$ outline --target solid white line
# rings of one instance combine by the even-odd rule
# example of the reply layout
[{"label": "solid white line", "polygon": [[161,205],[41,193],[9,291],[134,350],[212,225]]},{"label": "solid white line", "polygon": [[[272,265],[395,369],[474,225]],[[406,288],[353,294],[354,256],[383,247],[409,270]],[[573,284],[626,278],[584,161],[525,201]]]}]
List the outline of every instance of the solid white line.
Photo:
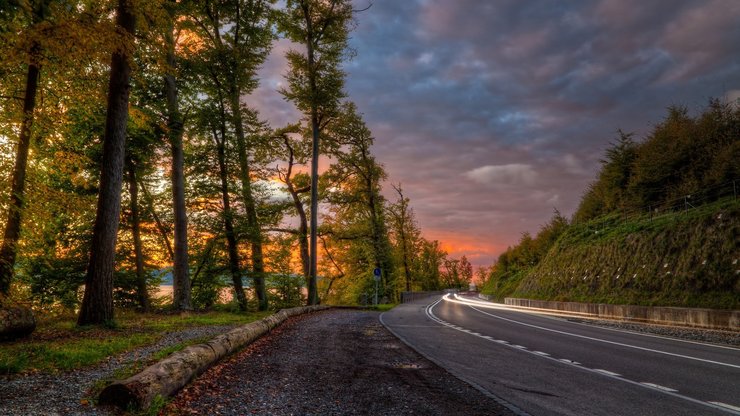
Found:
[{"label": "solid white line", "polygon": [[551,354],[545,353],[547,352],[537,351],[533,351],[533,353],[541,356],[548,356]]},{"label": "solid white line", "polygon": [[718,406],[740,413],[740,407],[735,406],[731,405],[721,402],[713,401],[708,402]]},{"label": "solid white line", "polygon": [[[560,313],[554,310],[537,308],[519,307],[511,305],[500,304],[465,298],[455,295],[455,298],[464,303],[473,304],[486,308],[526,313],[539,316],[544,318],[556,320],[563,322],[562,318],[572,316],[566,313]],[[721,349],[740,351],[740,348],[726,345],[722,345],[703,342],[670,337],[616,328],[597,326],[578,322],[566,321],[570,324],[603,330],[630,334],[645,337],[662,339],[676,342],[699,345]],[[599,319],[610,320],[606,318],[597,318],[590,316],[585,316],[584,318]],[[580,314],[574,312],[575,316]]]},{"label": "solid white line", "polygon": [[[501,320],[529,327],[560,334],[599,342],[631,348],[656,353],[713,364],[740,369],[740,365],[738,365],[711,360],[663,351],[629,344],[576,334],[564,331],[557,330],[536,325],[526,323],[492,314],[481,310],[471,305],[467,305],[472,309],[484,314]],[[445,298],[445,300],[455,303],[465,304],[466,303],[454,300]]]}]

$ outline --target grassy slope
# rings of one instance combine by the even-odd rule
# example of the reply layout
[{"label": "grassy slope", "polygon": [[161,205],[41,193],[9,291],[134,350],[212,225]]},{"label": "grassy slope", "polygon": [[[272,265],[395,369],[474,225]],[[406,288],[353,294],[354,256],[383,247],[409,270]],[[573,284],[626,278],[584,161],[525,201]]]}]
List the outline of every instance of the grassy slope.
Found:
[{"label": "grassy slope", "polygon": [[[214,325],[234,325],[245,324],[264,317],[270,313],[241,313],[221,312],[193,313],[185,315],[159,314],[141,314],[123,310],[117,312],[117,327],[113,329],[94,327],[77,327],[73,316],[42,320],[31,337],[13,342],[0,343],[0,375],[27,372],[41,371],[50,372],[80,368],[96,364],[107,358],[141,346],[154,343],[167,333],[190,327]],[[169,347],[168,351],[185,347],[181,346]]]},{"label": "grassy slope", "polygon": [[740,200],[726,200],[683,213],[674,213],[651,219],[647,216],[627,221],[615,218],[571,226],[559,239],[542,262],[535,266],[500,281],[489,282],[483,290],[498,298],[513,297],[584,302],[740,309]]}]

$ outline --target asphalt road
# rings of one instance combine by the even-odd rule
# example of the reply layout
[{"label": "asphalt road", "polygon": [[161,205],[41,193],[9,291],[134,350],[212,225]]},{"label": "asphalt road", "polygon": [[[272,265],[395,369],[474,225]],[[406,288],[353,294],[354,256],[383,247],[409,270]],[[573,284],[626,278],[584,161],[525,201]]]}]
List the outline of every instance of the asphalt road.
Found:
[{"label": "asphalt road", "polygon": [[381,316],[381,321],[402,340],[433,361],[520,414],[551,415],[740,415],[740,349],[591,326],[543,315],[519,311],[501,305],[447,294],[444,299],[433,298],[399,306]]}]

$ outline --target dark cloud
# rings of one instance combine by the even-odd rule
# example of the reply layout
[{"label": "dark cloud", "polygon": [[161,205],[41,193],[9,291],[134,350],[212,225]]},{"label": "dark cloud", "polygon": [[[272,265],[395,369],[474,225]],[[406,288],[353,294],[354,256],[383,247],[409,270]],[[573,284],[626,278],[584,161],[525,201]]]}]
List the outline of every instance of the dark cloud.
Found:
[{"label": "dark cloud", "polygon": [[[375,151],[393,182],[402,182],[426,235],[446,242],[455,255],[468,254],[476,264],[488,264],[525,231],[534,232],[549,219],[555,206],[569,216],[598,168],[598,161],[619,127],[641,135],[662,118],[668,105],[683,104],[696,111],[711,97],[723,97],[728,91],[740,89],[740,2],[733,0],[622,0],[582,1],[516,0],[489,2],[474,0],[376,0],[370,9],[359,14],[351,42],[358,55],[346,65],[348,97],[356,102],[376,137]],[[298,116],[274,91],[285,72],[285,60],[276,55],[261,72],[266,80],[256,96],[260,109],[278,125]],[[275,52],[280,55],[290,46],[282,41]],[[369,0],[356,0],[357,9],[366,7]]]}]

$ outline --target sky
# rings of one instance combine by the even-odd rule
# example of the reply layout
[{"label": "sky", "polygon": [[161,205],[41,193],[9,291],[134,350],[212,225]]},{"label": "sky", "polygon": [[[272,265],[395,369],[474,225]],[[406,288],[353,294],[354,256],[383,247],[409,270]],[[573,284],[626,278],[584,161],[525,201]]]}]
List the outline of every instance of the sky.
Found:
[{"label": "sky", "polygon": [[[466,256],[476,267],[489,265],[525,232],[534,233],[552,217],[555,208],[568,218],[575,210],[585,189],[595,178],[605,151],[621,129],[642,138],[663,118],[670,105],[684,105],[696,114],[713,98],[736,99],[740,96],[740,0],[599,0],[589,1],[509,0],[354,0],[356,9],[370,8],[357,14],[350,42],[357,56],[345,64],[347,97],[355,102],[376,139],[373,150],[394,184],[400,183],[410,200],[425,238],[439,240],[452,257]],[[300,118],[296,110],[276,92],[288,68],[283,55],[292,45],[280,40],[261,71],[262,84],[251,98],[261,113],[275,128]],[[385,194],[394,200],[390,185]]]}]

